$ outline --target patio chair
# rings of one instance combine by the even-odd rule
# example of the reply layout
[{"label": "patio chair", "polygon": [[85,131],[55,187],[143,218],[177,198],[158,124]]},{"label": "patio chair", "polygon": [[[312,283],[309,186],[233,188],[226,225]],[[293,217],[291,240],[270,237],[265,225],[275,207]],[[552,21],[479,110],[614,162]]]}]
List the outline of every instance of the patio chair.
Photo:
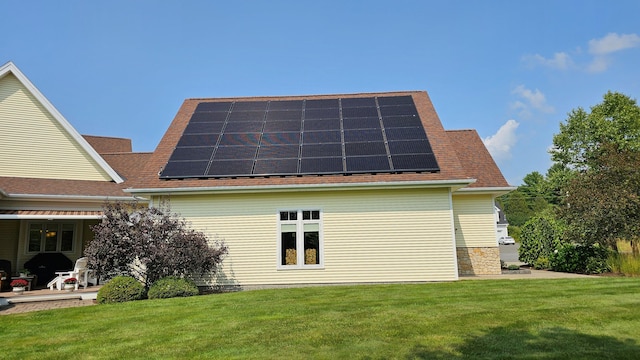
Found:
[{"label": "patio chair", "polygon": [[78,290],[79,286],[81,285],[86,289],[89,283],[89,274],[93,271],[87,268],[87,257],[83,257],[76,260],[75,266],[72,271],[60,272],[54,272],[57,276],[46,285],[52,291],[55,287],[59,290],[63,290],[64,286],[64,280],[71,278],[76,278],[75,290]]}]

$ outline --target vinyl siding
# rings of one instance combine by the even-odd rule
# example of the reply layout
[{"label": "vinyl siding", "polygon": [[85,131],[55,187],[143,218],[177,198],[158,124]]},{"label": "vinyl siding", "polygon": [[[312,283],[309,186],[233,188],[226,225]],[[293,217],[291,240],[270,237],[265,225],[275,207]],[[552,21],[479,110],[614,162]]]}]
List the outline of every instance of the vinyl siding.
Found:
[{"label": "vinyl siding", "polygon": [[496,236],[496,224],[493,199],[492,195],[455,195],[452,197],[454,216],[454,222],[456,230],[456,247],[497,247]]},{"label": "vinyl siding", "polygon": [[0,175],[5,176],[86,180],[112,180],[73,138],[23,85],[14,75],[10,74],[0,79],[0,125],[2,129],[0,133]]},{"label": "vinyl siding", "polygon": [[[451,223],[451,214],[448,190],[423,190],[352,191],[233,195],[172,196],[170,202],[172,211],[180,213],[197,229],[204,231],[209,237],[223,239],[229,248],[229,253],[224,262],[223,271],[217,281],[229,284],[250,285],[324,283],[344,283],[457,280],[457,270]],[[292,269],[278,270],[278,211],[316,208],[322,211],[322,228],[324,243],[324,267],[320,269]]]}]

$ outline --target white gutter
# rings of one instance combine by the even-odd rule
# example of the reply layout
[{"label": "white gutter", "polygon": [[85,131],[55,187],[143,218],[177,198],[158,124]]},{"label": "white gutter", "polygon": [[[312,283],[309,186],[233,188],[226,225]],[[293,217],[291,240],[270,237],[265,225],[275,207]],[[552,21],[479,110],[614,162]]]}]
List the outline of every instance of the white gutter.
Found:
[{"label": "white gutter", "polygon": [[341,190],[364,189],[379,189],[391,187],[398,188],[450,187],[453,188],[463,188],[475,182],[475,179],[460,179],[458,180],[442,180],[420,181],[376,182],[349,183],[309,184],[271,185],[243,186],[180,187],[174,188],[155,188],[125,189],[122,191],[138,194],[161,194],[170,193],[191,194],[214,193],[235,193],[266,192],[264,191],[277,192],[308,191]]},{"label": "white gutter", "polygon": [[518,187],[509,186],[507,187],[486,187],[466,188],[462,188],[456,191],[456,193],[473,194],[505,194],[512,191],[516,190]]},{"label": "white gutter", "polygon": [[77,201],[84,202],[107,201],[129,201],[137,199],[133,196],[96,196],[74,195],[59,195],[37,194],[13,194],[6,196],[6,199],[17,200],[27,200],[25,201],[34,200],[63,201]]}]

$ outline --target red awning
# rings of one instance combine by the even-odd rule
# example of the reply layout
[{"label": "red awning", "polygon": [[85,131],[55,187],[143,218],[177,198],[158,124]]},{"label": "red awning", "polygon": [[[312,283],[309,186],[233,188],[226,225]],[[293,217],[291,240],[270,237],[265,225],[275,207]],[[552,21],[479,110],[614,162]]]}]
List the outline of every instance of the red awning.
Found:
[{"label": "red awning", "polygon": [[103,214],[102,211],[90,211],[68,210],[0,210],[0,219],[97,219],[101,218]]}]

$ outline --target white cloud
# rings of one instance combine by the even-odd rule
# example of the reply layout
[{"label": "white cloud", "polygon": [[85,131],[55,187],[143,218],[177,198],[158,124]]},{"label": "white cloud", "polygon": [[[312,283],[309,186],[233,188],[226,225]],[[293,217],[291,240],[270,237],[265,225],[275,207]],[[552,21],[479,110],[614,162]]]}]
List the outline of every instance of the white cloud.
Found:
[{"label": "white cloud", "polygon": [[554,108],[547,104],[546,98],[544,94],[537,89],[533,90],[528,89],[523,85],[519,85],[511,92],[517,95],[527,102],[517,101],[512,104],[513,108],[522,110],[522,115],[531,116],[531,109],[545,113],[554,113]]},{"label": "white cloud", "polygon": [[640,36],[633,34],[625,34],[619,35],[616,33],[610,33],[600,39],[593,39],[589,41],[589,53],[598,56],[605,55],[622,50],[635,47],[640,46]]},{"label": "white cloud", "polygon": [[531,55],[525,55],[522,59],[526,62],[531,66],[540,65],[562,70],[564,70],[572,66],[573,62],[571,58],[567,53],[563,52],[559,52],[554,54],[553,58],[548,59],[539,54]]},{"label": "white cloud", "polygon": [[595,56],[594,57],[590,64],[587,65],[586,70],[591,73],[596,73],[606,71],[611,62],[607,55],[623,50],[640,46],[640,36],[633,34],[625,34],[619,35],[616,33],[608,33],[605,37],[598,39],[593,39],[589,41],[589,53]]},{"label": "white cloud", "polygon": [[[546,58],[539,54],[522,56],[522,61],[526,63],[529,67],[542,66],[562,70],[573,68],[577,68],[590,73],[596,73],[606,71],[612,62],[610,58],[611,54],[627,49],[640,47],[640,36],[636,34],[624,34],[610,33],[603,37],[589,40],[588,45],[588,54],[594,57],[576,65],[570,55],[566,52],[558,52],[554,54],[552,58]],[[584,56],[585,54],[579,48],[572,53],[574,57]]]},{"label": "white cloud", "polygon": [[511,150],[515,144],[517,139],[516,133],[519,123],[514,120],[508,120],[505,124],[500,127],[496,133],[483,139],[485,145],[490,153],[496,161],[504,160],[511,158]]}]

